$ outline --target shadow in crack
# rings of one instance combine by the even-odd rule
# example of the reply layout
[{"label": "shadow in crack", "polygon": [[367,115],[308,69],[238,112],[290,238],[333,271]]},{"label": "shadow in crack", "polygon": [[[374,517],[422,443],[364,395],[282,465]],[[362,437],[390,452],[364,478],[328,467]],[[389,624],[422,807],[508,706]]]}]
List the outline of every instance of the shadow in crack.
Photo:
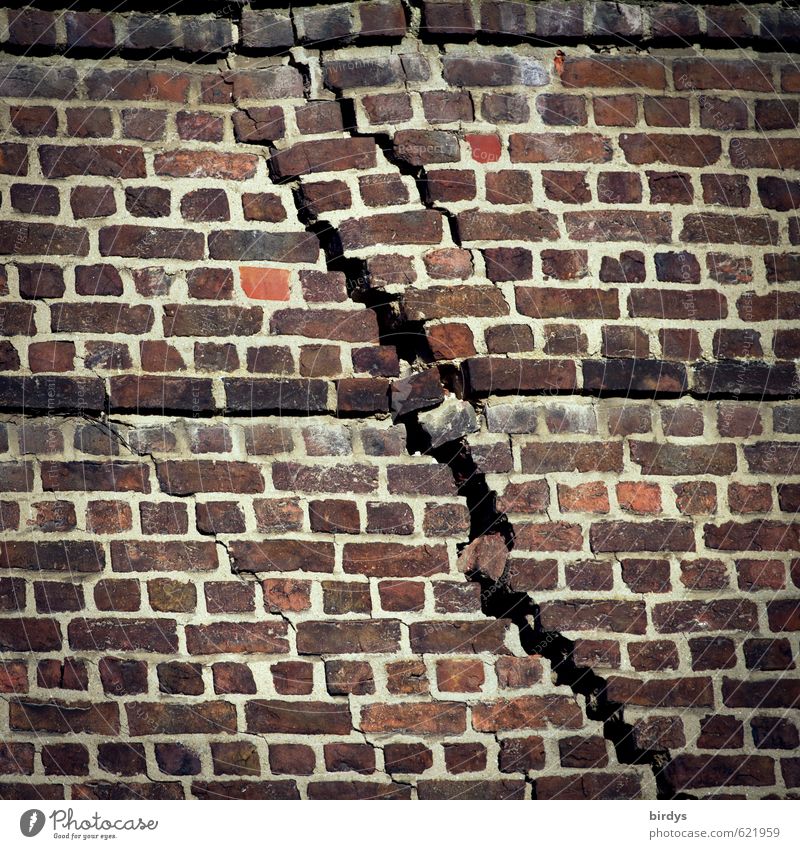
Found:
[{"label": "shadow in crack", "polygon": [[[649,765],[653,772],[659,799],[693,798],[673,790],[664,772],[671,755],[666,749],[643,749],[636,744],[633,726],[623,718],[623,705],[607,698],[607,681],[590,668],[578,666],[574,658],[574,643],[559,632],[547,631],[542,627],[538,604],[526,593],[512,590],[508,583],[507,562],[503,574],[492,577],[476,569],[468,573],[468,579],[480,583],[482,612],[489,617],[509,620],[517,627],[522,647],[530,655],[542,656],[550,662],[557,684],[569,686],[575,694],[584,698],[586,717],[602,723],[605,737],[613,743],[619,764]],[[404,313],[401,295],[388,293],[373,283],[366,260],[346,255],[337,227],[308,211],[297,183],[294,193],[298,221],[318,238],[325,255],[327,271],[344,273],[349,297],[374,312],[378,322],[380,344],[395,346],[399,359],[408,364],[414,372],[430,368],[436,369],[439,382],[457,397],[465,396],[460,369],[449,365],[436,366],[427,341],[423,322],[409,321]],[[395,422],[406,426],[408,454],[428,454],[451,469],[460,495],[466,500],[470,516],[470,534],[462,549],[480,538],[498,536],[508,552],[514,549],[514,529],[507,516],[496,509],[496,495],[475,463],[467,439],[461,438],[433,447],[430,438],[419,422],[417,411],[397,416]],[[423,170],[398,156],[387,134],[361,134],[355,130],[351,104],[339,95],[336,99],[346,104],[345,115],[351,137],[368,136],[374,139],[386,161],[400,173],[414,178],[422,207],[439,209],[450,226],[454,244],[460,245],[452,214],[433,205],[427,193]],[[270,165],[270,177],[275,182],[289,182],[277,179]]]},{"label": "shadow in crack", "polygon": [[[481,586],[481,610],[488,617],[510,620],[518,629],[521,645],[527,654],[541,656],[550,662],[557,684],[569,686],[575,694],[584,697],[586,718],[603,723],[604,736],[613,744],[619,764],[647,764],[652,769],[659,799],[689,799],[691,795],[675,792],[664,771],[671,754],[665,749],[645,749],[637,745],[633,726],[624,720],[623,705],[608,698],[606,680],[590,668],[579,666],[574,660],[574,642],[559,632],[546,630],[542,627],[538,604],[525,592],[512,590],[508,582],[508,564],[498,579],[478,569],[469,572],[467,577]],[[514,529],[507,516],[496,509],[496,495],[490,488],[483,473],[478,469],[466,440],[451,442],[437,448],[431,448],[429,439],[414,416],[404,420],[409,436],[408,449],[430,454],[439,462],[451,468],[460,495],[466,499],[471,519],[471,525],[468,544],[482,537],[494,535],[502,539],[507,551],[514,549]]]}]

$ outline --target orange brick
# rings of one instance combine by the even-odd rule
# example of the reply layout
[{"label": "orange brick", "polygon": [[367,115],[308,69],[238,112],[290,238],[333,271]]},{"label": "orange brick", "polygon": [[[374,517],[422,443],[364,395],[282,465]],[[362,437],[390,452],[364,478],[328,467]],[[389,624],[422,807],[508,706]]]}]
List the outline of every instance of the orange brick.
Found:
[{"label": "orange brick", "polygon": [[622,509],[630,512],[644,514],[661,512],[661,499],[660,488],[657,484],[634,482],[623,482],[617,484],[616,489],[618,502]]},{"label": "orange brick", "polygon": [[265,268],[242,266],[240,270],[242,289],[249,298],[260,300],[288,301],[290,296],[290,273],[288,269]]},{"label": "orange brick", "polygon": [[466,139],[471,148],[473,160],[480,163],[496,162],[500,158],[501,152],[501,143],[498,136],[486,134],[467,134]]},{"label": "orange brick", "polygon": [[558,499],[561,512],[608,513],[609,509],[608,495],[605,484],[601,482],[591,482],[583,484],[579,484],[573,487],[565,484],[558,484]]}]

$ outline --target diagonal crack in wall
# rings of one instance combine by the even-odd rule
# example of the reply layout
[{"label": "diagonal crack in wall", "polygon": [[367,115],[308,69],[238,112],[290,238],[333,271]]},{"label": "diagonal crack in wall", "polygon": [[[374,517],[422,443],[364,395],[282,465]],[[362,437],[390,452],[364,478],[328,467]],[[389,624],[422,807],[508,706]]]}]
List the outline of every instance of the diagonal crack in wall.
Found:
[{"label": "diagonal crack in wall", "polygon": [[[693,798],[686,793],[676,793],[664,771],[672,756],[668,749],[644,749],[636,744],[633,726],[625,720],[623,705],[608,698],[607,681],[591,668],[579,666],[574,659],[574,642],[560,632],[543,628],[538,604],[527,592],[515,591],[510,587],[508,555],[514,549],[515,531],[507,516],[496,509],[497,492],[493,491],[472,456],[468,433],[475,428],[456,426],[456,433],[436,434],[420,420],[420,412],[441,406],[449,394],[459,397],[477,411],[480,407],[458,378],[457,370],[441,369],[433,364],[422,333],[424,322],[410,320],[404,313],[402,295],[392,295],[370,286],[366,261],[346,255],[338,229],[330,222],[316,217],[303,206],[300,175],[289,181],[276,175],[270,161],[276,146],[269,145],[268,175],[275,184],[293,183],[297,221],[320,240],[328,270],[346,274],[348,297],[376,313],[381,345],[391,344],[413,371],[411,376],[392,383],[394,421],[406,426],[408,454],[426,453],[451,470],[460,495],[467,503],[471,525],[468,539],[462,543],[460,557],[467,579],[480,584],[481,611],[488,617],[510,620],[518,631],[521,646],[528,655],[542,656],[549,661],[556,684],[568,686],[576,696],[583,698],[586,718],[601,723],[604,737],[612,743],[620,765],[647,765],[652,770],[659,799]],[[454,216],[447,209],[433,204],[425,188],[425,168],[398,157],[388,133],[359,133],[350,101],[338,90],[333,91],[336,99],[343,107],[343,114],[353,118],[345,122],[345,130],[353,138],[373,138],[385,160],[401,174],[413,177],[421,207],[439,212],[449,224],[454,244],[461,245]],[[403,402],[409,392],[414,392],[414,384],[429,396],[406,407]],[[310,99],[311,83],[309,65],[293,63],[304,75],[306,99]]]}]

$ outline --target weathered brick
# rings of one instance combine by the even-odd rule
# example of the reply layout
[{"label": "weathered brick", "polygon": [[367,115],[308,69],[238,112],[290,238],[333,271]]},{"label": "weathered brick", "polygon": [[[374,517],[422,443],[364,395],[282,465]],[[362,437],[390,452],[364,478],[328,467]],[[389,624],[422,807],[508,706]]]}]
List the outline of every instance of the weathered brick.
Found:
[{"label": "weathered brick", "polygon": [[234,705],[217,700],[216,702],[195,702],[191,704],[170,704],[154,702],[127,702],[125,706],[131,735],[135,737],[156,734],[212,734],[235,733],[237,724]]},{"label": "weathered brick", "polygon": [[260,542],[234,541],[230,542],[230,556],[234,572],[291,572],[295,571],[332,573],[334,563],[333,544],[325,542],[307,542],[299,540],[289,540],[271,539]]},{"label": "weathered brick", "polygon": [[692,524],[670,520],[658,520],[649,522],[633,522],[619,521],[597,522],[592,525],[590,536],[591,549],[596,552],[619,551],[637,552],[644,551],[695,551],[695,543]]},{"label": "weathered brick", "polygon": [[287,625],[285,621],[252,623],[234,622],[221,622],[204,625],[186,625],[187,651],[193,655],[204,655],[226,653],[263,654],[279,654],[288,652],[289,646],[286,639]]},{"label": "weathered brick", "polygon": [[466,729],[466,706],[456,702],[445,702],[437,704],[420,702],[405,702],[390,704],[371,703],[365,706],[362,711],[361,724],[362,730],[368,733],[388,733],[422,735],[426,734],[447,735],[463,733]]},{"label": "weathered brick", "polygon": [[213,542],[201,541],[172,541],[114,541],[111,545],[111,556],[112,568],[116,572],[166,571],[210,571],[217,567],[217,552]]},{"label": "weathered brick", "polygon": [[145,651],[164,653],[170,653],[177,650],[177,637],[175,633],[175,621],[167,619],[138,620],[128,619],[75,619],[70,622],[68,629],[70,646],[74,649],[82,650]]},{"label": "weathered brick", "polygon": [[47,702],[34,700],[26,701],[19,700],[9,703],[9,723],[12,730],[31,732],[114,735],[120,732],[118,705],[110,702],[65,702],[54,700]]},{"label": "weathered brick", "polygon": [[338,703],[268,700],[253,700],[246,703],[245,710],[248,731],[258,733],[298,734],[307,735],[317,734],[348,735],[353,727],[349,707],[345,704]]},{"label": "weathered brick", "polygon": [[696,755],[682,754],[670,763],[667,770],[672,786],[685,790],[723,785],[727,787],[748,786],[762,786],[772,784],[774,779],[774,765],[770,757],[751,755]]}]

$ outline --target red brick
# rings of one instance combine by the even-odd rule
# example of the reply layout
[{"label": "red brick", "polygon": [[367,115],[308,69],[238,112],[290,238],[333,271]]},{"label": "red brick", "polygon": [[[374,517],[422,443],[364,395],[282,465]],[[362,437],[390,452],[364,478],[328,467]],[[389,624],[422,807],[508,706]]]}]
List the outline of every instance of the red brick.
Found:
[{"label": "red brick", "polygon": [[334,695],[344,695],[351,694],[358,695],[371,694],[375,692],[375,684],[371,665],[364,661],[327,661],[325,665],[326,686],[329,694]]},{"label": "red brick", "polygon": [[800,141],[794,138],[766,139],[732,139],[730,145],[730,154],[732,165],[738,168],[763,168],[777,170],[796,170],[800,165]]},{"label": "red brick", "polygon": [[384,748],[384,760],[386,771],[392,774],[396,773],[405,774],[420,774],[431,768],[433,762],[432,753],[425,745],[416,743],[403,744],[399,743],[389,743]]},{"label": "red brick", "polygon": [[31,700],[29,701],[12,701],[9,705],[9,722],[11,729],[28,732],[60,733],[114,735],[119,734],[120,730],[118,706],[110,702],[65,702],[54,700],[47,702]]},{"label": "red brick", "polygon": [[269,539],[261,542],[233,541],[229,544],[230,555],[234,571],[243,572],[289,572],[294,571],[317,572],[332,572],[334,559],[332,543],[322,542],[307,542],[296,540]]},{"label": "red brick", "polygon": [[580,728],[584,722],[579,704],[572,697],[562,696],[522,696],[514,699],[497,700],[493,702],[479,703],[473,706],[473,726],[476,731],[486,732],[509,731],[532,728],[542,728],[548,725],[564,728]]},{"label": "red brick", "polygon": [[564,62],[560,73],[562,85],[571,88],[639,88],[666,89],[666,75],[663,63],[654,58],[646,57],[592,57],[590,58],[567,58]]},{"label": "red brick", "polygon": [[14,661],[4,661],[0,663],[0,692],[7,693],[27,693],[29,688],[26,662]]},{"label": "red brick", "polygon": [[720,550],[733,551],[795,551],[800,540],[800,526],[795,524],[765,520],[746,523],[726,522],[718,526],[707,524],[703,530],[707,547]]},{"label": "red brick", "polygon": [[727,787],[772,785],[774,778],[774,767],[772,759],[766,756],[722,755],[694,755],[682,754],[670,762],[666,771],[672,786],[681,791],[697,788],[723,786]]},{"label": "red brick", "polygon": [[461,653],[466,654],[486,652],[493,653],[503,653],[507,624],[501,621],[487,623],[465,620],[434,623],[416,622],[410,626],[410,637],[412,649],[415,653]]},{"label": "red brick", "polygon": [[177,229],[127,225],[116,225],[102,228],[100,232],[100,252],[102,256],[114,256],[144,258],[166,258],[188,260],[198,260],[204,257],[204,238],[202,234],[188,229]]},{"label": "red brick", "polygon": [[616,241],[654,243],[669,243],[672,239],[672,220],[668,212],[602,210],[593,212],[584,211],[574,212],[566,212],[564,216],[567,232],[572,239],[580,241]]},{"label": "red brick", "polygon": [[373,703],[363,706],[361,720],[361,730],[367,733],[389,733],[418,735],[423,734],[450,735],[462,734],[466,729],[466,708],[462,703],[449,702],[427,703],[408,702],[389,704]]},{"label": "red brick", "polygon": [[376,145],[372,139],[364,138],[344,139],[316,140],[312,142],[300,142],[287,149],[278,152],[271,158],[271,166],[278,177],[285,177],[332,171],[347,171],[353,169],[364,169],[372,167],[376,164]]},{"label": "red brick", "polygon": [[187,650],[191,654],[245,653],[250,654],[277,654],[289,652],[289,645],[286,639],[287,625],[285,621],[252,623],[242,622],[221,622],[204,625],[186,625]]},{"label": "red brick", "polygon": [[71,620],[68,629],[70,647],[80,650],[145,651],[164,653],[176,652],[178,646],[174,620],[164,619],[137,620],[133,619],[86,619],[80,618]]},{"label": "red brick", "polygon": [[248,731],[258,733],[311,735],[315,734],[348,735],[353,727],[348,704],[307,701],[254,700],[246,703],[245,710]]},{"label": "red brick", "polygon": [[608,696],[611,700],[622,703],[648,707],[711,707],[714,702],[713,691],[710,678],[653,679],[643,682],[638,679],[612,676],[608,679]]},{"label": "red brick", "polygon": [[750,630],[756,626],[756,607],[750,600],[719,600],[708,602],[695,601],[677,602],[666,602],[655,605],[653,613],[654,624],[659,631],[665,633],[675,633],[708,630]]},{"label": "red brick", "polygon": [[38,149],[43,175],[50,178],[60,178],[72,176],[85,176],[116,177],[121,179],[145,177],[146,173],[143,153],[141,147],[120,145],[92,145],[70,146],[42,145]]},{"label": "red brick", "polygon": [[35,223],[19,221],[1,221],[0,226],[0,255],[51,256],[55,255],[86,256],[89,250],[87,230],[77,227],[58,226],[48,223]]},{"label": "red brick", "polygon": [[219,492],[258,493],[264,491],[264,480],[257,465],[236,461],[210,461],[205,460],[175,461],[159,462],[156,467],[157,475],[162,491],[175,495],[184,495],[200,492]]},{"label": "red brick", "polygon": [[233,180],[244,180],[254,176],[258,158],[253,154],[235,153],[222,153],[211,150],[196,151],[192,150],[179,150],[156,154],[154,162],[154,173],[158,176],[192,178],[209,178]]},{"label": "red brick", "polygon": [[619,317],[619,308],[618,291],[614,289],[602,291],[591,289],[576,289],[536,287],[520,287],[515,288],[517,309],[523,314],[536,318],[554,318],[558,317],[577,318],[598,318],[611,319]]},{"label": "red brick", "polygon": [[190,705],[186,704],[170,704],[154,702],[127,702],[125,706],[131,735],[135,737],[156,734],[174,735],[179,734],[213,734],[234,733],[236,729],[236,713],[233,704],[221,701],[214,702],[194,702]]},{"label": "red brick", "polygon": [[118,572],[161,571],[181,570],[186,571],[209,571],[215,569],[217,565],[216,545],[212,542],[202,541],[116,541],[112,543],[111,554],[113,570]]},{"label": "red brick", "polygon": [[593,96],[593,106],[595,121],[599,126],[611,126],[632,127],[636,125],[638,112],[637,99],[632,95]]},{"label": "red brick", "polygon": [[771,68],[767,63],[743,60],[708,59],[704,58],[681,59],[674,62],[673,71],[676,90],[723,90],[772,91],[774,87],[771,80]]},{"label": "red brick", "polygon": [[509,152],[512,163],[531,163],[562,162],[601,163],[609,161],[612,156],[612,148],[610,140],[603,136],[587,133],[578,133],[569,135],[557,133],[532,134],[528,133],[513,133],[509,140]]}]

